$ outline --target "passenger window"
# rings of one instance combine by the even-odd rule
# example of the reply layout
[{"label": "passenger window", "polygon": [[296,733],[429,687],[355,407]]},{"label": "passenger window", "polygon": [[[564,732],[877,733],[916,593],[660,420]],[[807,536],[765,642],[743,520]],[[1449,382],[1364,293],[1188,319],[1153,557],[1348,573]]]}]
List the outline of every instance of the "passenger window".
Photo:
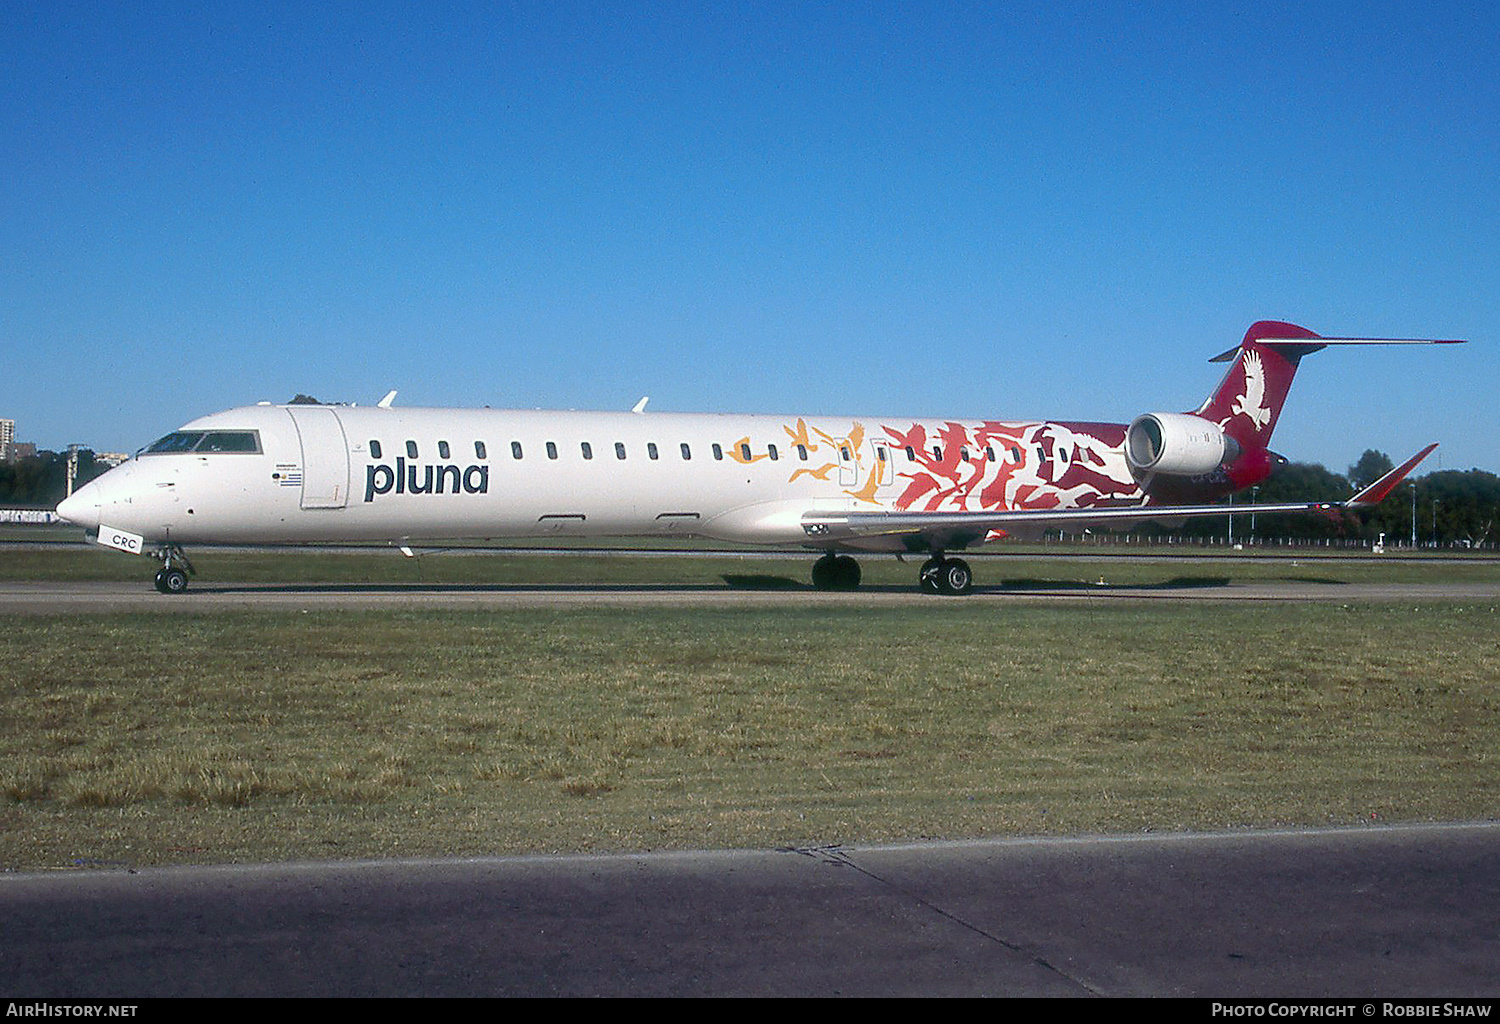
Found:
[{"label": "passenger window", "polygon": [[751,450],[749,444],[740,444],[740,453],[743,460],[747,462],[751,461]]},{"label": "passenger window", "polygon": [[1021,450],[1017,447],[1013,446],[1010,450],[1013,463],[1019,465],[1022,460]]},{"label": "passenger window", "polygon": [[915,449],[911,446],[906,446],[905,450],[907,458],[909,462],[915,462],[916,460]]},{"label": "passenger window", "polygon": [[414,459],[418,458],[418,452],[417,443],[413,440],[408,440],[405,446],[408,459]]},{"label": "passenger window", "polygon": [[521,442],[517,441],[511,441],[511,451],[512,455],[515,460],[521,460],[523,457],[523,450]]},{"label": "passenger window", "polygon": [[554,460],[558,458],[558,452],[556,444],[552,441],[548,441],[546,444],[546,452],[548,458]]},{"label": "passenger window", "polygon": [[851,460],[851,454],[848,447],[841,447],[841,458],[846,462]]},{"label": "passenger window", "polygon": [[883,446],[877,446],[876,450],[878,459],[881,463],[887,462],[887,449]]},{"label": "passenger window", "polygon": [[800,461],[808,461],[808,452],[806,446],[802,444],[798,444],[796,447]]},{"label": "passenger window", "polygon": [[779,456],[778,451],[775,445],[771,443],[768,448],[769,457],[771,461],[779,461]]},{"label": "passenger window", "polygon": [[970,461],[970,456],[967,447],[961,446],[960,452],[962,461],[966,462]]},{"label": "passenger window", "polygon": [[591,446],[589,442],[581,442],[581,449],[582,457],[586,460],[591,460],[593,456]]},{"label": "passenger window", "polygon": [[985,450],[987,462],[996,462],[996,457],[994,449],[992,446],[986,446]]},{"label": "passenger window", "polygon": [[712,444],[713,459],[722,461],[723,457],[723,451],[721,445],[717,443]]},{"label": "passenger window", "polygon": [[658,449],[656,443],[647,443],[647,450],[649,459],[654,460],[658,460]]},{"label": "passenger window", "polygon": [[626,460],[626,448],[623,442],[616,442],[614,446],[616,456],[618,460]]},{"label": "passenger window", "polygon": [[681,456],[684,461],[691,461],[691,451],[688,443],[681,443],[680,446]]},{"label": "passenger window", "polygon": [[942,447],[934,445],[932,449],[932,453],[934,460],[941,462],[942,460]]},{"label": "passenger window", "polygon": [[443,439],[438,442],[438,452],[441,459],[448,460],[451,456],[451,451],[449,443]]},{"label": "passenger window", "polygon": [[475,455],[480,460],[485,460],[487,457],[487,448],[485,442],[476,440],[474,443]]},{"label": "passenger window", "polygon": [[382,451],[380,441],[372,439],[369,442],[369,451],[372,458],[377,459],[382,459]]}]

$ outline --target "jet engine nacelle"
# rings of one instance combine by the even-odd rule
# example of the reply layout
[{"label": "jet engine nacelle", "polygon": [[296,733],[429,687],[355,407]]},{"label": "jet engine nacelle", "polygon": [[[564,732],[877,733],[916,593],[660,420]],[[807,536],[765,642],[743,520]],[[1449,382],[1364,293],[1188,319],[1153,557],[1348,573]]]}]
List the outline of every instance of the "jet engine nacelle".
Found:
[{"label": "jet engine nacelle", "polygon": [[1136,472],[1175,475],[1204,475],[1236,460],[1241,453],[1240,446],[1215,423],[1193,415],[1174,413],[1150,413],[1138,417],[1128,426],[1125,443],[1127,462]]}]

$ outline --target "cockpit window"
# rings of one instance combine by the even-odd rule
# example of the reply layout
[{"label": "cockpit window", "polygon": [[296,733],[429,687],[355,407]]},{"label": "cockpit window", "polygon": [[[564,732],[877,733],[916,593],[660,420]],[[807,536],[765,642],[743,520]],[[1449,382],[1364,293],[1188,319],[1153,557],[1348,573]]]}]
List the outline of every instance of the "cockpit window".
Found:
[{"label": "cockpit window", "polygon": [[172,454],[192,452],[198,454],[223,453],[261,453],[258,431],[176,431],[162,438],[144,450],[143,454]]},{"label": "cockpit window", "polygon": [[170,433],[147,448],[144,454],[189,452],[205,437],[203,432],[179,432]]},{"label": "cockpit window", "polygon": [[194,450],[198,454],[221,452],[246,453],[259,453],[260,449],[257,432],[249,431],[217,431],[208,433]]}]

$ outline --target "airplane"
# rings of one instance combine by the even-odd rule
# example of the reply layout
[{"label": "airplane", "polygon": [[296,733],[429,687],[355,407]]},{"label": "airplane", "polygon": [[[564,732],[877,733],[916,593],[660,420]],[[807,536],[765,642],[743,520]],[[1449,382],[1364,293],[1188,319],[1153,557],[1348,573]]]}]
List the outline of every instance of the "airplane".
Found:
[{"label": "airplane", "polygon": [[161,561],[154,583],[162,593],[183,593],[194,570],[182,545],[381,541],[399,546],[470,539],[692,536],[822,551],[811,571],[817,589],[854,590],[862,572],[851,552],[927,556],[918,573],[919,589],[932,594],[967,595],[974,585],[969,564],[950,553],[1003,537],[1036,537],[1049,527],[1117,527],[1145,521],[1178,522],[1190,516],[1283,512],[1332,514],[1374,506],[1436,447],[1434,443],[1345,501],[1227,506],[1213,503],[1258,483],[1286,461],[1268,446],[1301,357],[1330,346],[1463,343],[1456,339],[1324,338],[1291,323],[1261,320],[1248,329],[1241,344],[1210,361],[1231,363],[1220,384],[1196,411],[1144,413],[1129,423],[647,413],[645,398],[630,412],[523,411],[395,407],[393,390],[375,406],[261,403],[195,418],[78,490],[56,510],[98,544]]}]

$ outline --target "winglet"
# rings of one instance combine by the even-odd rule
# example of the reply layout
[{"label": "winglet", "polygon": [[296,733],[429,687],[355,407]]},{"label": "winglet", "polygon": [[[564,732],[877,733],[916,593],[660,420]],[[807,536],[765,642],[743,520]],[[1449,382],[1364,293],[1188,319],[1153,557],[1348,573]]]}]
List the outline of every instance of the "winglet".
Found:
[{"label": "winglet", "polygon": [[393,389],[386,394],[376,405],[380,408],[390,408],[398,392]]},{"label": "winglet", "polygon": [[631,412],[638,414],[644,414],[646,406],[649,401],[649,396],[643,396],[636,405],[632,408]]},{"label": "winglet", "polygon": [[1422,460],[1438,447],[1437,442],[1427,446],[1402,465],[1393,469],[1357,493],[1345,505],[1350,508],[1362,508],[1374,506],[1387,497]]}]

